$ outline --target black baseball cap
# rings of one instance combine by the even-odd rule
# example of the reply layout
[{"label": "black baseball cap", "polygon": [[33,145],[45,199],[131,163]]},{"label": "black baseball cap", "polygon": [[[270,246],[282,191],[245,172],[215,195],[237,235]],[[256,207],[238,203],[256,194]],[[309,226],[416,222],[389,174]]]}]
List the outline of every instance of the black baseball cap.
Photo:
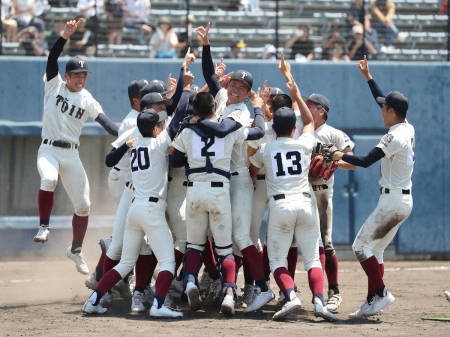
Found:
[{"label": "black baseball cap", "polygon": [[280,94],[284,94],[284,93],[280,88],[276,87],[271,87],[270,90],[270,96],[274,96]]},{"label": "black baseball cap", "polygon": [[292,130],[292,129],[296,123],[296,117],[295,112],[290,108],[286,107],[282,107],[277,109],[273,115],[273,125],[279,129],[286,130]]},{"label": "black baseball cap", "polygon": [[136,80],[136,79],[132,81],[128,87],[128,94],[129,98],[131,98],[135,97],[140,94],[142,89],[148,84],[148,81],[144,79],[140,79]]},{"label": "black baseball cap", "polygon": [[149,83],[148,83],[142,88],[141,93],[141,98],[145,96],[146,94],[151,93],[159,93],[162,95],[168,94],[169,93],[173,91],[171,90],[166,90],[164,85],[159,82],[153,81]]},{"label": "black baseball cap", "polygon": [[235,73],[231,76],[230,80],[239,80],[245,83],[249,88],[250,91],[252,89],[253,79],[253,78],[250,72],[243,70],[238,70],[234,72]]},{"label": "black baseball cap", "polygon": [[328,99],[324,96],[320,94],[316,94],[314,93],[305,100],[307,101],[311,101],[317,104],[320,104],[328,113],[330,104]]},{"label": "black baseball cap", "polygon": [[142,135],[144,135],[148,133],[148,131],[152,130],[158,123],[164,120],[168,117],[166,112],[162,110],[159,114],[153,109],[146,109],[139,114],[137,118],[137,125],[138,129]]},{"label": "black baseball cap", "polygon": [[66,64],[66,73],[75,73],[86,72],[90,73],[90,71],[88,71],[88,67],[86,61],[78,57],[72,57]]},{"label": "black baseball cap", "polygon": [[149,93],[142,97],[140,105],[141,111],[148,106],[154,103],[164,102],[166,106],[166,107],[172,105],[173,102],[172,99],[164,99],[160,93]]},{"label": "black baseball cap", "polygon": [[389,93],[387,97],[377,97],[376,101],[381,104],[386,104],[393,108],[397,111],[401,113],[406,113],[408,109],[408,100],[403,94],[403,93],[397,91],[393,91]]}]

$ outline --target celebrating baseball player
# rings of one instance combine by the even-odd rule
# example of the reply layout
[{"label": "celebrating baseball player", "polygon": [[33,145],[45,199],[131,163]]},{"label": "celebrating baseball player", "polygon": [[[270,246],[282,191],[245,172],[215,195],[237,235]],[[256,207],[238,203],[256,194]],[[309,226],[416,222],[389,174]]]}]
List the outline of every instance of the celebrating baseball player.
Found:
[{"label": "celebrating baseball player", "polygon": [[276,133],[277,139],[271,142],[264,144],[252,158],[252,164],[257,167],[265,167],[266,171],[267,194],[269,198],[269,214],[267,240],[268,252],[271,270],[278,285],[287,300],[286,304],[273,316],[273,320],[283,320],[291,313],[300,310],[301,306],[300,300],[295,293],[293,280],[285,265],[288,252],[294,237],[302,252],[305,266],[311,291],[313,295],[314,315],[330,321],[337,321],[336,316],[325,307],[323,292],[323,273],[319,257],[319,225],[317,217],[317,210],[311,194],[311,189],[308,179],[308,173],[314,142],[314,120],[310,111],[302,99],[298,88],[291,74],[289,74],[290,81],[286,85],[292,97],[298,104],[304,125],[301,136],[296,141],[294,137],[296,130],[296,116],[293,110],[285,107],[277,109],[274,113],[272,127]]},{"label": "celebrating baseball player", "polygon": [[[144,234],[159,263],[160,267],[155,286],[155,295],[150,312],[150,317],[161,318],[174,318],[183,317],[182,313],[164,305],[165,299],[174,276],[175,266],[172,238],[165,215],[168,174],[169,149],[173,138],[175,136],[179,119],[175,117],[166,130],[164,124],[168,114],[164,111],[158,113],[152,109],[142,111],[137,118],[137,126],[142,136],[132,146],[130,159],[134,192],[134,198],[127,216],[127,223],[124,234],[122,257],[118,265],[105,274],[98,286],[82,308],[83,312],[90,314],[103,313],[107,310],[100,303],[101,297],[115,284],[132,270],[139,256]],[[127,141],[122,147],[129,147],[131,141]]]},{"label": "celebrating baseball player", "polygon": [[313,153],[314,159],[311,164],[309,177],[312,188],[316,197],[319,216],[321,236],[321,244],[319,248],[320,259],[327,276],[328,282],[328,298],[326,302],[327,308],[333,312],[337,312],[342,300],[340,293],[338,281],[338,258],[332,242],[333,198],[334,171],[337,167],[348,170],[354,170],[355,166],[342,161],[336,163],[332,163],[332,169],[325,169],[322,162],[316,160],[321,157],[320,150],[326,144],[331,144],[344,153],[353,154],[352,150],[355,145],[345,133],[327,124],[328,115],[330,110],[330,105],[328,99],[324,96],[320,94],[313,94],[306,99],[306,103],[313,116],[315,129],[314,135],[316,139],[315,150]]},{"label": "celebrating baseball player", "polygon": [[77,270],[81,273],[88,274],[89,270],[81,253],[82,245],[87,228],[90,209],[89,190],[89,182],[78,154],[79,139],[83,125],[89,117],[98,122],[111,135],[117,136],[118,132],[117,125],[110,120],[103,111],[100,105],[85,88],[89,72],[87,62],[77,57],[72,58],[67,62],[64,77],[65,83],[59,74],[58,59],[67,40],[76,30],[82,19],[77,22],[73,20],[66,23],[62,35],[55,43],[49,55],[44,79],[45,83],[44,113],[43,117],[42,142],[38,152],[37,165],[41,179],[41,183],[38,197],[38,203],[40,222],[38,234],[34,237],[34,242],[47,242],[49,237],[49,222],[54,200],[54,192],[60,175],[63,184],[75,208],[72,222],[73,234],[72,245],[66,251],[67,256],[75,262]]},{"label": "celebrating baseball player", "polygon": [[[213,136],[203,131],[195,125],[184,129],[173,143],[174,151],[170,160],[171,166],[178,167],[184,166],[187,160],[186,176],[188,176],[186,202],[186,214],[187,248],[184,261],[183,272],[185,291],[191,309],[196,311],[201,308],[202,303],[198,286],[198,272],[201,266],[201,257],[207,241],[208,228],[212,231],[218,263],[223,279],[223,300],[221,306],[221,312],[226,315],[233,315],[235,311],[236,288],[235,279],[236,266],[232,253],[232,219],[230,197],[230,162],[235,143],[241,143],[248,139],[255,139],[263,136],[263,126],[264,122],[261,109],[261,99],[253,92],[252,103],[255,108],[255,127],[251,129],[247,128],[240,128],[235,132],[228,133],[224,138]],[[201,118],[211,119],[215,116],[213,95],[206,93],[198,93],[193,101],[194,112]],[[198,118],[194,117],[190,123],[199,122]]]},{"label": "celebrating baseball player", "polygon": [[366,57],[357,64],[361,73],[368,82],[371,91],[376,101],[381,108],[381,115],[385,126],[390,128],[388,133],[381,138],[379,144],[365,156],[352,155],[337,151],[330,152],[331,160],[342,160],[356,166],[367,167],[380,160],[381,164],[379,183],[381,194],[377,206],[362,226],[355,239],[352,247],[355,254],[368,278],[368,292],[366,300],[355,313],[350,313],[350,317],[362,318],[374,315],[394,303],[395,298],[386,288],[383,280],[384,270],[383,252],[394,237],[400,226],[408,217],[412,211],[413,203],[411,191],[412,184],[411,179],[415,160],[414,155],[415,135],[414,128],[406,119],[408,107],[408,99],[401,93],[397,91],[391,91],[386,97],[371,76]]},{"label": "celebrating baseball player", "polygon": [[[272,290],[266,284],[261,256],[250,237],[251,215],[251,209],[253,193],[253,184],[248,170],[247,149],[248,145],[244,143],[235,143],[231,159],[231,168],[230,191],[233,225],[233,240],[240,252],[235,252],[238,269],[241,265],[242,258],[236,254],[241,254],[247,261],[252,277],[255,281],[256,286],[251,300],[256,302],[254,306],[249,302],[243,312],[252,312],[274,298]],[[221,87],[216,77],[210,47],[208,35],[210,24],[205,27],[198,27],[197,31],[203,44],[202,65],[203,75],[210,91],[213,95],[217,104],[216,115],[218,122],[204,120],[197,123],[199,127],[209,133],[222,134],[250,125],[250,114],[244,101],[252,90],[253,79],[251,74],[243,69],[234,72],[226,89]]]}]

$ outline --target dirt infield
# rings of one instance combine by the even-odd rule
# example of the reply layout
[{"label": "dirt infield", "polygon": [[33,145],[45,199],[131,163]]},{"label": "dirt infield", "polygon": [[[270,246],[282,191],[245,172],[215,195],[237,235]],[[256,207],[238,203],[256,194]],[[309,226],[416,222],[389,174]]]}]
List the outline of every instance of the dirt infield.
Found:
[{"label": "dirt infield", "polygon": [[[340,263],[340,281],[343,303],[338,314],[340,321],[335,323],[326,322],[313,316],[311,298],[302,264],[297,265],[296,283],[301,291],[299,295],[304,309],[286,322],[273,322],[271,318],[275,310],[275,301],[270,302],[262,311],[245,315],[240,308],[232,319],[223,318],[217,307],[208,307],[206,311],[192,312],[182,303],[177,301],[185,316],[179,320],[154,320],[148,317],[148,313],[140,315],[130,315],[130,301],[116,299],[105,315],[97,316],[86,316],[80,311],[83,303],[91,293],[84,285],[85,276],[77,273],[71,260],[61,258],[53,261],[0,261],[0,336],[140,336],[153,334],[173,336],[278,336],[315,334],[325,336],[449,336],[449,323],[421,320],[425,316],[450,316],[450,303],[446,301],[443,290],[450,289],[450,263],[443,261],[386,261],[385,281],[388,288],[396,298],[395,304],[387,309],[377,318],[369,320],[349,319],[348,314],[356,309],[364,299],[366,288],[366,279],[357,261],[344,261]],[[93,254],[88,263],[92,271],[95,266],[95,259]],[[242,274],[237,283],[242,285]],[[275,285],[274,290],[279,293]]]}]

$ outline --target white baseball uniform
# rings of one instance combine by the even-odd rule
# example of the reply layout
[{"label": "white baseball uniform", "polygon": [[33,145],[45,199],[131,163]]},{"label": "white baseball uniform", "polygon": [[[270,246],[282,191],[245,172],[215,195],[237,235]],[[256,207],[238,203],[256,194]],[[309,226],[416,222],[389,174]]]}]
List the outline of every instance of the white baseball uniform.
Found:
[{"label": "white baseball uniform", "polygon": [[311,189],[308,179],[308,174],[314,142],[314,137],[309,134],[303,134],[296,140],[289,138],[281,137],[265,145],[264,153],[258,151],[253,157],[253,165],[266,168],[267,195],[269,199],[269,218],[267,239],[268,253],[272,273],[277,269],[284,266],[294,236],[299,245],[304,257],[305,271],[314,268],[321,268],[318,249],[319,235],[319,227],[316,208],[311,197]]},{"label": "white baseball uniform", "polygon": [[[108,183],[109,189],[114,199],[117,209],[124,190],[126,182],[125,180],[125,176],[130,169],[129,158],[129,153],[127,152],[122,158],[119,163],[112,167],[108,177]],[[126,131],[132,128],[136,127],[136,120],[139,112],[133,109],[132,109],[123,120],[119,127],[118,134],[118,138]]]},{"label": "white baseball uniform", "polygon": [[[329,180],[325,181],[324,179],[319,177],[314,179],[309,179],[316,197],[319,216],[321,235],[321,245],[323,245],[327,256],[332,256],[335,252],[332,241],[332,225],[333,205],[332,201],[333,193],[334,175],[332,175]],[[346,134],[342,131],[332,127],[325,123],[315,130],[314,134],[316,141],[315,148],[320,144],[332,144],[339,150],[343,150],[348,147],[353,150],[354,144]]]},{"label": "white baseball uniform", "polygon": [[[45,89],[42,137],[42,142],[38,152],[37,161],[37,166],[41,179],[40,189],[51,192],[55,190],[58,180],[58,173],[61,177],[61,180],[75,208],[75,213],[79,216],[88,216],[90,211],[89,186],[88,179],[78,153],[79,139],[82,128],[88,118],[96,119],[103,111],[101,106],[86,89],[76,92],[70,92],[59,74],[47,82],[44,75]],[[65,147],[57,147],[62,141]]]},{"label": "white baseball uniform", "polygon": [[353,244],[353,250],[360,263],[374,255],[377,259],[380,265],[383,263],[383,253],[388,244],[392,241],[400,226],[408,217],[412,211],[413,203],[411,191],[412,185],[411,178],[415,161],[414,156],[415,132],[412,125],[406,121],[395,125],[390,128],[387,134],[383,136],[377,147],[383,150],[385,155],[381,160],[381,166],[379,182],[381,187],[381,193],[379,201],[375,209],[364,223],[356,237]]},{"label": "white baseball uniform", "polygon": [[[253,184],[248,170],[247,151],[247,142],[239,142],[234,145],[231,157],[231,168],[230,191],[232,215],[233,240],[240,251],[253,244],[250,234],[250,229],[252,216],[251,212],[253,192]],[[217,103],[216,116],[219,122],[226,118],[231,118],[242,125],[242,129],[250,126],[250,114],[244,102],[237,104],[226,105],[228,98],[227,90],[223,88],[216,94],[215,99]]]},{"label": "white baseball uniform", "polygon": [[[221,256],[226,256],[232,253],[231,245],[232,229],[232,219],[230,199],[230,187],[229,178],[216,171],[212,173],[193,173],[188,176],[188,185],[186,197],[186,214],[187,248],[192,248],[200,251],[204,251],[204,245],[207,239],[208,227],[210,228],[214,238],[216,247],[216,253]],[[186,153],[190,169],[202,168],[206,167],[208,154],[213,168],[223,173],[230,172],[230,162],[235,143],[241,144],[247,139],[248,129],[243,128],[229,134],[223,138],[214,137],[210,138],[202,138],[191,129],[187,128],[182,131],[173,144],[174,148],[181,152]]]},{"label": "white baseball uniform", "polygon": [[131,271],[139,257],[141,242],[146,234],[148,244],[152,249],[160,265],[160,271],[166,270],[174,274],[175,265],[172,238],[165,215],[167,190],[169,150],[171,142],[169,133],[165,130],[155,138],[141,137],[134,144],[130,151],[130,158],[132,177],[134,189],[134,198],[127,216],[121,261],[114,269],[123,277]]},{"label": "white baseball uniform", "polygon": [[[260,229],[266,206],[269,201],[267,194],[267,187],[265,179],[265,167],[263,166],[258,170],[255,183],[254,184],[254,191],[252,201],[251,237],[254,244],[258,247],[260,244],[258,239],[259,237]],[[272,129],[273,121],[265,122],[265,135],[261,139],[254,141],[248,141],[248,145],[256,150],[263,145],[276,139],[276,132]],[[297,118],[296,123],[297,129],[294,135],[294,139],[298,139],[302,130],[304,125],[300,115],[299,111],[296,111],[296,116]],[[248,160],[253,164],[251,156]],[[297,246],[294,239],[294,247]],[[262,153],[264,153],[264,149],[261,149]]]}]

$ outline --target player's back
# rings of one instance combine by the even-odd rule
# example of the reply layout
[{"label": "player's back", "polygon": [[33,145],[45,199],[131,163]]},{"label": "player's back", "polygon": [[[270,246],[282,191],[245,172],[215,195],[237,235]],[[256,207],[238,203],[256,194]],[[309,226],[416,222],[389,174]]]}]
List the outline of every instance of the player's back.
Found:
[{"label": "player's back", "polygon": [[[201,137],[193,129],[185,128],[175,142],[174,147],[181,146],[184,151],[187,155],[188,163],[190,169],[203,168],[207,168],[207,157],[213,168],[218,169],[224,172],[230,172],[231,160],[232,151],[235,143],[241,143],[245,140],[248,133],[247,129],[240,129],[229,134],[225,138],[211,137]],[[203,181],[207,182],[211,181],[228,182],[230,179],[219,173],[192,173],[187,177],[192,181]]]},{"label": "player's back", "polygon": [[314,137],[310,134],[303,134],[297,141],[291,138],[279,137],[274,141],[266,144],[263,159],[266,170],[266,174],[267,192],[269,197],[274,195],[283,194],[295,194],[305,192],[310,192],[310,185],[308,179],[308,173],[311,160],[311,155],[314,142]]},{"label": "player's back", "polygon": [[151,196],[165,200],[167,192],[168,170],[169,158],[168,153],[171,142],[169,134],[165,130],[157,137],[140,137],[133,145],[130,152],[130,159],[132,179],[134,188],[134,196],[137,198],[143,198]]}]

